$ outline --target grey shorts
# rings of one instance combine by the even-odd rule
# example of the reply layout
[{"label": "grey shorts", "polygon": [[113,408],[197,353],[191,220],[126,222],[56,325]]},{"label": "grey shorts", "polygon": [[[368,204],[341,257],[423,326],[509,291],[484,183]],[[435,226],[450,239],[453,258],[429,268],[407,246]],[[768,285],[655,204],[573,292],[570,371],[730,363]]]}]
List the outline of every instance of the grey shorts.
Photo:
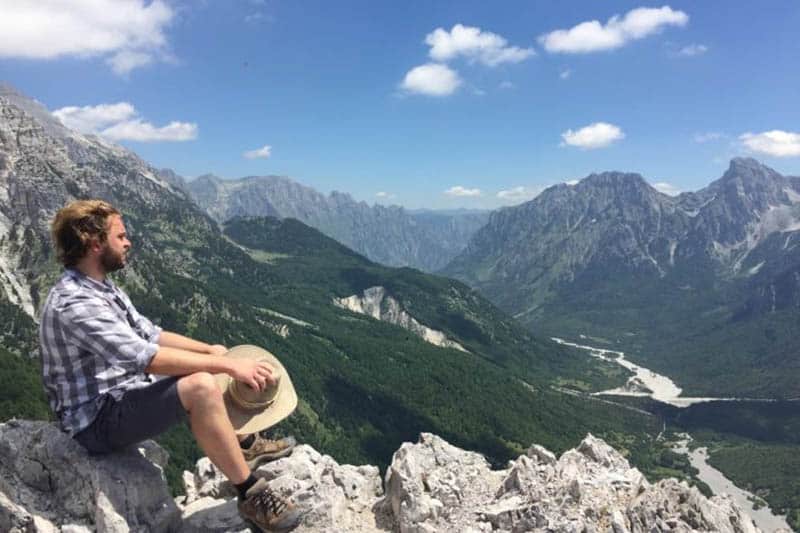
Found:
[{"label": "grey shorts", "polygon": [[178,394],[176,377],[169,377],[143,388],[127,391],[120,400],[115,400],[111,395],[107,395],[102,408],[92,423],[73,437],[92,454],[103,454],[122,449],[128,446],[159,435],[174,425],[189,419],[181,403]]}]

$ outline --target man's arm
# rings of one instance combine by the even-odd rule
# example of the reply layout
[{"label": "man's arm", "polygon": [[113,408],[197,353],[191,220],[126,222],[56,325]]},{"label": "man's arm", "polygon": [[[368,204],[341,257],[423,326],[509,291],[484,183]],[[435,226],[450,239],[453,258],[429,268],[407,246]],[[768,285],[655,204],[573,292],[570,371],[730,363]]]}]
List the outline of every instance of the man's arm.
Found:
[{"label": "man's arm", "polygon": [[226,373],[235,379],[243,382],[255,389],[262,390],[266,384],[274,382],[270,367],[264,362],[247,359],[235,359],[200,353],[177,348],[160,346],[145,369],[147,373],[162,375],[181,376],[199,372],[220,373]]},{"label": "man's arm", "polygon": [[[161,346],[140,337],[127,322],[122,321],[105,301],[83,295],[78,295],[59,310],[63,323],[70,326],[64,330],[69,333],[69,340],[82,349],[95,354],[106,354],[113,359],[113,364],[125,368],[131,372],[144,372],[163,375],[181,376],[197,372],[224,373],[257,389],[262,389],[266,384],[274,381],[267,363],[244,359],[235,359],[177,348]],[[177,335],[194,346],[202,348],[209,345]]]},{"label": "man's arm", "polygon": [[218,355],[224,354],[228,349],[222,345],[211,345],[170,331],[162,330],[158,339],[158,343],[159,347],[174,348],[185,351],[193,352],[201,354]]}]

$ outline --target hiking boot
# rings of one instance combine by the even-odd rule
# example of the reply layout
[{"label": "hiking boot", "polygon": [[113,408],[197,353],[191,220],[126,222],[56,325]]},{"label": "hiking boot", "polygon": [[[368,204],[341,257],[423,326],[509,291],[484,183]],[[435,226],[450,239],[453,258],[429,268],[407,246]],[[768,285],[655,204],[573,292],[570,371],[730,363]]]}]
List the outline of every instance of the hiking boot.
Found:
[{"label": "hiking boot", "polygon": [[252,445],[248,448],[242,449],[246,462],[251,469],[255,469],[259,465],[265,462],[271,461],[289,455],[296,444],[295,438],[291,436],[276,440],[265,438],[255,433],[255,439]]},{"label": "hiking boot", "polygon": [[245,497],[239,500],[238,507],[239,512],[242,517],[264,531],[285,532],[295,527],[300,521],[302,514],[296,506],[279,496],[269,488],[266,479],[260,478],[246,493]]}]

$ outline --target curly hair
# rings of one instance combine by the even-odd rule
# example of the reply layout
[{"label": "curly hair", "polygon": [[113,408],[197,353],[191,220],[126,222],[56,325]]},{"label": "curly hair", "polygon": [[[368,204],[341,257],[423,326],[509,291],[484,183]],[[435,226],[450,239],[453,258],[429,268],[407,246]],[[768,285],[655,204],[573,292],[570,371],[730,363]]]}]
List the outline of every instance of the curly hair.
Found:
[{"label": "curly hair", "polygon": [[59,261],[66,267],[75,266],[86,254],[93,238],[102,243],[106,242],[109,217],[122,214],[109,203],[102,200],[78,200],[72,202],[58,211],[51,224],[51,232]]}]

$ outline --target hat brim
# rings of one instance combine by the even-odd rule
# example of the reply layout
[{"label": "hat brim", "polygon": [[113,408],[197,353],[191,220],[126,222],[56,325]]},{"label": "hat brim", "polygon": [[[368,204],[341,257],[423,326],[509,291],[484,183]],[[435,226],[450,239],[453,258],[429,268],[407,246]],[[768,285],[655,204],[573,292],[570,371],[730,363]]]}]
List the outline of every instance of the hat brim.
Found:
[{"label": "hat brim", "polygon": [[214,376],[223,393],[224,403],[235,432],[239,435],[245,435],[259,432],[275,425],[287,417],[295,410],[298,400],[291,378],[285,368],[273,354],[259,347],[251,345],[238,345],[227,352],[222,356],[241,359],[265,360],[272,366],[280,370],[281,376],[277,393],[273,402],[267,407],[255,410],[243,408],[232,399],[228,390],[228,386],[232,379],[228,374],[222,373]]}]

